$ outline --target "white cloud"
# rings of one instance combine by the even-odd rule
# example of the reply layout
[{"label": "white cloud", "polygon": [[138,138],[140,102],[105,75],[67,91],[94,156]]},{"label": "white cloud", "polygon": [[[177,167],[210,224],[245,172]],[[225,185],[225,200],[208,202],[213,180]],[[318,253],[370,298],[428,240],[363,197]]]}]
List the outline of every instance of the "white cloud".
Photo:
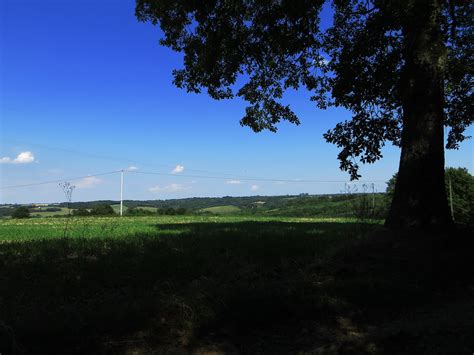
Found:
[{"label": "white cloud", "polygon": [[150,191],[154,193],[166,192],[170,192],[172,193],[190,189],[192,187],[180,184],[173,183],[162,187],[158,185],[149,188],[149,192]]},{"label": "white cloud", "polygon": [[258,190],[259,190],[259,186],[257,185],[252,185],[250,189],[252,189],[250,190],[254,192]]},{"label": "white cloud", "polygon": [[242,184],[242,181],[238,180],[229,180],[225,182],[228,184]]},{"label": "white cloud", "polygon": [[171,173],[174,174],[182,173],[185,169],[183,165],[176,165],[176,166],[172,171]]},{"label": "white cloud", "polygon": [[26,152],[21,152],[17,157],[13,159],[9,157],[4,157],[0,158],[0,164],[25,164],[32,163],[35,161],[35,157],[31,151],[24,151]]},{"label": "white cloud", "polygon": [[24,164],[31,163],[35,160],[35,158],[31,151],[27,151],[20,153],[14,161],[15,162],[20,164]]},{"label": "white cloud", "polygon": [[102,183],[104,181],[94,176],[88,176],[90,177],[86,177],[74,184],[78,188],[92,188]]},{"label": "white cloud", "polygon": [[134,171],[138,170],[138,167],[134,166],[130,166],[125,170],[128,171]]}]

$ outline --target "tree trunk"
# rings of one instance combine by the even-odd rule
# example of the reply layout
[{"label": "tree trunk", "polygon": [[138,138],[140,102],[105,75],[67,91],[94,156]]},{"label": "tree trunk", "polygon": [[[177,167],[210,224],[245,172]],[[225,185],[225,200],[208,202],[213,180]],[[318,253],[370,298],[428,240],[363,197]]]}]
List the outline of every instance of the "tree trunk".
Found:
[{"label": "tree trunk", "polygon": [[447,228],[453,224],[449,209],[445,187],[444,174],[444,137],[443,133],[444,113],[444,96],[443,83],[446,58],[446,49],[441,31],[440,18],[442,7],[442,0],[413,0],[411,4],[410,11],[412,16],[408,16],[404,30],[405,50],[405,62],[400,83],[403,112],[403,127],[401,141],[401,155],[398,175],[392,203],[386,223],[389,228]]}]

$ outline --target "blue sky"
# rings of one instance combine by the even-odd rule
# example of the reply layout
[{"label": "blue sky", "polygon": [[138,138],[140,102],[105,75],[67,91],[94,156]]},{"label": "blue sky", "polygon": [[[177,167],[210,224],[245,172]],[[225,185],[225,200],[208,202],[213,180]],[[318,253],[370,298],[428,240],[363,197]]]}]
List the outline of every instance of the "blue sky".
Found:
[{"label": "blue sky", "polygon": [[[138,22],[134,17],[134,0],[76,1],[52,0],[2,0],[0,7],[0,82],[0,186],[6,186],[35,183],[112,171],[133,166],[138,169],[125,175],[125,199],[162,199],[201,196],[294,194],[303,192],[314,193],[336,193],[341,191],[349,176],[338,169],[337,148],[323,141],[322,134],[340,121],[350,118],[350,113],[341,109],[319,111],[309,101],[306,92],[289,92],[285,98],[302,120],[299,127],[284,123],[280,124],[278,133],[265,132],[257,134],[239,124],[246,104],[241,101],[215,101],[204,95],[189,94],[172,86],[171,70],[181,66],[181,56],[157,45],[161,34],[158,27]],[[120,175],[112,174],[71,181],[76,185],[72,200],[118,199]],[[53,202],[65,199],[56,183],[29,187],[0,190],[0,203]],[[378,191],[384,190],[384,183],[398,168],[399,150],[391,146],[384,149],[384,159],[361,169],[364,181],[376,181]],[[447,152],[446,162],[447,166],[464,166],[473,172],[473,144],[470,140],[461,145],[461,150]],[[239,180],[241,176],[273,179],[298,179],[339,181],[332,183],[283,182]],[[170,175],[145,175],[136,172],[156,172]],[[222,179],[206,179],[195,176],[222,176]],[[180,172],[170,173],[179,165]]]}]

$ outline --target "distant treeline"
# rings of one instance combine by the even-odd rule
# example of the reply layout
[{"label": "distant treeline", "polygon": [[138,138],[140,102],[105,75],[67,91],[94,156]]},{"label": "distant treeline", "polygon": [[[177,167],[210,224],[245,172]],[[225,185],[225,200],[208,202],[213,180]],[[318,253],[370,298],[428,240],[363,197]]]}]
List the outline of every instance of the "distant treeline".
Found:
[{"label": "distant treeline", "polygon": [[[129,208],[136,208],[151,207],[161,209],[168,209],[166,208],[178,209],[182,208],[190,212],[213,207],[229,205],[235,206],[245,210],[249,210],[264,209],[269,210],[285,206],[289,203],[294,203],[303,199],[313,202],[343,201],[353,197],[349,197],[345,194],[323,195],[311,195],[303,194],[299,195],[267,196],[233,197],[229,196],[214,198],[207,197],[164,200],[124,200],[123,204]],[[100,201],[78,202],[73,202],[68,205],[73,209],[81,209],[79,208],[91,209],[99,205],[116,205],[120,203],[119,201],[109,200],[98,200]],[[67,203],[61,203],[60,207],[67,207]]]},{"label": "distant treeline", "polygon": [[[136,207],[132,207],[125,210],[125,215],[134,216],[166,215],[183,215],[188,212],[185,208],[159,208],[155,210],[151,210],[144,208]],[[102,203],[95,206],[90,209],[84,208],[72,209],[72,214],[76,216],[111,216],[117,214],[113,208],[108,204]]]},{"label": "distant treeline", "polygon": [[[217,212],[213,212],[211,208],[226,207],[230,206],[237,207],[230,213],[234,214],[300,217],[320,216],[331,217],[345,217],[354,215],[354,201],[360,200],[365,194],[352,193],[350,194],[320,195],[311,195],[303,194],[299,195],[271,196],[235,197],[209,198],[194,198],[170,200],[163,201],[159,200],[142,201],[128,200],[124,201],[124,214],[132,216],[202,214],[220,214]],[[111,205],[118,205],[119,201],[105,200],[99,201],[70,203],[70,207],[75,215],[113,215],[114,211]],[[383,216],[387,207],[387,202],[384,193],[370,194],[371,209],[378,209],[377,215]]]},{"label": "distant treeline", "polygon": [[[124,200],[124,214],[131,216],[172,215],[197,214],[232,214],[259,215],[289,217],[355,217],[359,219],[382,219],[386,216],[393,194],[396,178],[395,174],[387,184],[387,193],[373,193],[369,185],[363,185],[358,188],[354,185],[346,185],[345,190],[339,194],[325,195],[311,195],[307,194],[275,196],[221,197],[212,197],[159,200]],[[448,193],[452,192],[453,212],[454,220],[461,223],[474,224],[474,178],[465,168],[447,168],[446,173],[446,181]],[[68,203],[73,215],[84,216],[100,216],[115,215],[119,201],[108,200],[77,202]],[[67,207],[67,202],[48,206],[21,206],[28,208],[30,212],[58,212]],[[0,209],[0,217],[10,217],[21,205],[2,205]]]},{"label": "distant treeline", "polygon": [[[32,205],[30,206],[22,206],[23,207],[27,208],[29,211],[34,212],[60,212],[62,208],[58,207],[43,207],[40,209],[37,207]],[[0,207],[0,218],[3,217],[8,217],[12,215],[14,210],[20,207],[22,205],[12,205],[8,207]]]}]

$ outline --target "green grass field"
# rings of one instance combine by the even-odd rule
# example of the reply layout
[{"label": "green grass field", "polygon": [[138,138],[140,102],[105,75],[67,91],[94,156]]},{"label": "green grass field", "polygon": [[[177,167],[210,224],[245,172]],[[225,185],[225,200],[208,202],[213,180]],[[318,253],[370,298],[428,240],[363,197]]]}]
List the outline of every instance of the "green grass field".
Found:
[{"label": "green grass field", "polygon": [[35,211],[31,212],[31,216],[34,217],[45,217],[62,216],[66,215],[70,212],[69,211],[68,209],[63,207],[60,211],[48,212],[50,211]]},{"label": "green grass field", "polygon": [[350,219],[295,218],[236,216],[154,216],[150,217],[72,218],[64,238],[65,218],[49,218],[0,221],[0,331],[5,328],[7,336],[0,337],[0,351],[7,354],[8,341],[14,338],[20,350],[28,354],[73,354],[96,353],[106,354],[231,353],[350,353],[354,354],[415,353],[469,353],[474,347],[474,282],[471,251],[472,239],[459,237],[455,244],[445,237],[397,235],[386,232],[380,223],[362,224]]},{"label": "green grass field", "polygon": [[[53,239],[63,237],[67,226],[66,236],[76,238],[113,238],[128,237],[136,235],[151,235],[158,236],[168,233],[172,234],[189,232],[189,225],[196,224],[209,225],[227,223],[250,222],[248,221],[259,222],[305,223],[328,222],[343,223],[356,221],[349,218],[309,218],[246,216],[211,216],[190,215],[186,216],[157,216],[135,217],[73,217],[68,220],[64,218],[49,218],[13,219],[0,219],[0,243],[8,243],[25,240]],[[175,228],[176,224],[182,228]],[[166,228],[172,225],[171,229]]]},{"label": "green grass field", "polygon": [[231,205],[226,205],[222,206],[218,206],[201,209],[200,208],[199,212],[208,212],[212,214],[222,215],[229,214],[234,214],[239,213],[242,211],[239,207]]}]

